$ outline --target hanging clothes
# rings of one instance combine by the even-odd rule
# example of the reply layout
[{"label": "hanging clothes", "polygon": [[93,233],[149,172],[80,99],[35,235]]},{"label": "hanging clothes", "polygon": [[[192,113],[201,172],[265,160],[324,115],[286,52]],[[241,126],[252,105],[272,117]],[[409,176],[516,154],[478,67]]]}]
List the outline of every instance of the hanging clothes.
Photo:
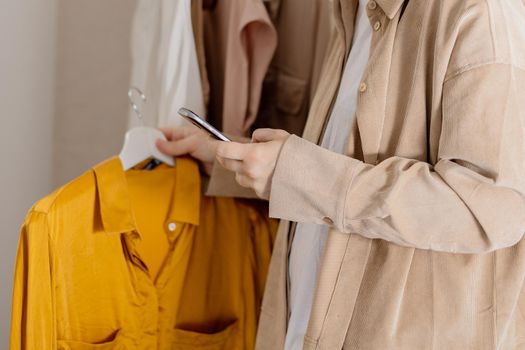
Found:
[{"label": "hanging clothes", "polygon": [[[205,46],[204,39],[204,13],[203,8],[205,7],[203,0],[192,0],[191,8],[193,29],[199,69],[204,99],[204,105],[206,108],[209,104],[210,94],[210,86],[208,74],[206,66]],[[207,117],[207,112],[202,115]]]},{"label": "hanging clothes", "polygon": [[258,112],[263,81],[277,46],[277,34],[262,0],[218,0],[215,8],[211,11],[204,11],[204,37],[206,57],[205,61],[210,82],[210,102],[208,112],[210,121],[224,132],[233,136],[244,136],[248,134]]},{"label": "hanging clothes", "polygon": [[279,41],[275,55],[264,81],[259,112],[255,123],[252,128],[270,128],[283,129],[297,135],[302,135],[311,103],[316,90],[329,41],[331,32],[335,28],[331,20],[331,10],[332,2],[324,0],[266,0],[270,16],[277,30]]},{"label": "hanging clothes", "polygon": [[264,203],[223,198],[202,197],[198,164],[187,158],[177,158],[175,169],[162,165],[151,171],[135,170],[124,172],[118,158],[112,158],[41,200],[29,212],[22,229],[16,266],[11,329],[11,350],[24,349],[253,349],[256,325],[275,233],[276,223],[268,220]]},{"label": "hanging clothes", "polygon": [[[186,124],[177,112],[179,108],[185,107],[204,117],[206,111],[204,101],[203,90],[193,30],[191,0],[172,1],[168,0],[139,0],[137,6],[133,22],[131,47],[132,51],[132,62],[131,85],[137,87],[143,91],[149,100],[142,109],[148,125],[161,127],[181,125]],[[139,122],[134,114],[130,112],[129,121],[130,126],[137,125]]]}]

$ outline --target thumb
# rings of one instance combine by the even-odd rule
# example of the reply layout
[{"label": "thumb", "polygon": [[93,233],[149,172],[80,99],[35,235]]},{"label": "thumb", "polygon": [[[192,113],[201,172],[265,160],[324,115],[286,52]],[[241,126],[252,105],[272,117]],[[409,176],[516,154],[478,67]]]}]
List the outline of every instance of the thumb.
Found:
[{"label": "thumb", "polygon": [[205,141],[207,144],[208,149],[215,155],[217,154],[217,149],[221,141],[216,140],[211,137],[207,137]]},{"label": "thumb", "polygon": [[286,131],[279,129],[261,128],[263,129],[258,129],[253,132],[252,137],[252,142],[254,143],[263,142],[267,142],[271,141],[285,137],[288,133]]}]

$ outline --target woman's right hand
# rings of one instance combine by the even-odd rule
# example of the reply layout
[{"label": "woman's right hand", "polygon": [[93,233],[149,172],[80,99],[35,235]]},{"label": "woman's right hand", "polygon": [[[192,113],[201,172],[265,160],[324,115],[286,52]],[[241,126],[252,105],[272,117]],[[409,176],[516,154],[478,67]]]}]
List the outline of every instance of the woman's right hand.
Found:
[{"label": "woman's right hand", "polygon": [[192,126],[193,127],[180,126],[182,127],[170,128],[162,128],[160,129],[166,137],[167,141],[160,139],[156,141],[156,145],[159,150],[167,155],[175,157],[188,154],[200,161],[202,167],[207,174],[210,175],[216,155],[216,141],[211,138],[208,134],[203,131]]}]

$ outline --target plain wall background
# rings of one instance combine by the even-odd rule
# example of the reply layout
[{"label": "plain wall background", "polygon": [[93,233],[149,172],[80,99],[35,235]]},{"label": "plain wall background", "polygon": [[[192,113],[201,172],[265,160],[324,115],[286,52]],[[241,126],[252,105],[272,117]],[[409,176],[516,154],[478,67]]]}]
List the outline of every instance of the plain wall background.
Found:
[{"label": "plain wall background", "polygon": [[58,26],[56,116],[54,146],[53,186],[59,186],[75,178],[95,164],[113,155],[118,154],[122,146],[128,120],[128,102],[127,93],[129,86],[131,65],[130,42],[131,23],[136,1],[124,0],[58,0],[59,6]]},{"label": "plain wall background", "polygon": [[127,94],[130,66],[129,42],[130,26],[136,1],[122,0],[0,0],[0,147],[1,151],[0,192],[0,230],[1,235],[0,254],[0,349],[8,349],[9,326],[11,303],[12,275],[20,226],[27,211],[33,203],[55,188],[76,177],[93,165],[118,152],[122,144],[128,116]]},{"label": "plain wall background", "polygon": [[8,342],[11,299],[12,274],[20,226],[27,210],[36,199],[46,194],[51,188],[52,166],[50,160],[52,156],[52,146],[54,103],[56,8],[56,0],[0,0],[0,140],[1,160],[0,183],[1,188],[0,211],[0,228],[2,235],[0,249],[0,349],[8,349]]}]

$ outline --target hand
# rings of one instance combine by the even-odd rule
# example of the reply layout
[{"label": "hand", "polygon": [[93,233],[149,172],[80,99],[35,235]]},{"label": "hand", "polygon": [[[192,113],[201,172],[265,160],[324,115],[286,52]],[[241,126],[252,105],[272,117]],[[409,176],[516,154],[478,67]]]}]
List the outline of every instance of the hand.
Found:
[{"label": "hand", "polygon": [[166,137],[168,141],[160,140],[162,139],[157,140],[156,145],[159,150],[167,155],[175,157],[188,154],[200,161],[205,172],[210,176],[216,152],[216,143],[203,131],[194,127],[182,127],[172,128],[162,128],[160,129]]},{"label": "hand", "polygon": [[233,142],[218,142],[216,150],[217,154],[217,159],[223,167],[236,173],[236,180],[241,186],[253,189],[260,198],[265,199],[269,199],[271,187],[271,182],[279,153],[282,146],[289,135],[289,133],[283,130],[273,129],[258,129],[253,134],[251,144],[244,144]]}]

